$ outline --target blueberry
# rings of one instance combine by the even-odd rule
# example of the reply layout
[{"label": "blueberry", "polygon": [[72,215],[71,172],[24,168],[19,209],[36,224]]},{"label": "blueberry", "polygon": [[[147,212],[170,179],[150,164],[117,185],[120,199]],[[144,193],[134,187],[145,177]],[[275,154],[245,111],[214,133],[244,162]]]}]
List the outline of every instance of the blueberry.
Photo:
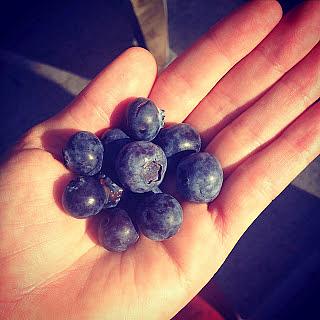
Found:
[{"label": "blueberry", "polygon": [[98,236],[100,244],[109,251],[120,252],[127,250],[131,246],[138,241],[139,235],[136,230],[128,214],[125,210],[118,208],[114,208],[103,213],[99,226],[98,231]]},{"label": "blueberry", "polygon": [[128,132],[131,137],[136,140],[141,140],[150,141],[154,139],[158,133],[160,129],[164,126],[164,111],[157,108],[155,104],[151,100],[144,98],[138,98],[128,106],[126,114],[126,120]]},{"label": "blueberry", "polygon": [[161,241],[169,238],[176,234],[180,228],[183,218],[183,214],[182,209],[178,201],[173,197],[167,194],[163,193],[156,194],[152,194],[146,197],[143,202],[139,205],[139,209],[137,210],[138,216],[138,221],[137,221],[140,231],[147,237],[152,240]]},{"label": "blueberry", "polygon": [[140,193],[148,192],[160,185],[164,177],[167,167],[167,160],[164,153],[160,147],[151,142],[141,141],[135,141],[124,146],[121,150],[117,158],[116,164],[116,168],[118,175],[118,177],[123,186],[133,192]]},{"label": "blueberry", "polygon": [[155,188],[148,192],[142,193],[135,193],[128,190],[124,190],[123,195],[121,199],[121,206],[125,208],[129,213],[132,217],[136,215],[136,210],[140,203],[147,197],[153,194],[163,193],[162,192],[158,187],[155,187]]},{"label": "blueberry", "polygon": [[78,176],[67,185],[64,191],[62,199],[62,203],[65,210],[72,216],[76,218],[85,218],[90,216],[95,215],[101,211],[104,205],[107,200],[107,196],[102,186],[99,181],[92,177],[84,176]]},{"label": "blueberry", "polygon": [[161,129],[154,142],[161,147],[165,153],[168,158],[174,158],[174,162],[176,163],[182,158],[190,154],[195,152],[199,152],[201,147],[201,139],[198,133],[193,127],[188,124],[180,123],[167,128]]},{"label": "blueberry", "polygon": [[83,175],[87,175],[91,176],[96,174],[101,170],[103,159],[103,146],[101,142],[96,135],[92,133],[84,131],[80,131],[73,135],[69,140],[67,144],[63,150],[63,154],[65,166],[73,172]]},{"label": "blueberry", "polygon": [[115,182],[119,182],[117,176],[115,172],[115,162],[118,154],[125,144],[132,142],[131,138],[120,129],[116,128],[115,129],[107,130],[103,135],[101,139],[104,149],[104,154],[102,171],[108,176],[112,178]]},{"label": "blueberry", "polygon": [[222,186],[223,180],[223,174],[221,166],[219,162],[215,157],[208,153],[202,152],[192,154],[180,161],[177,167],[176,180],[177,191],[181,194],[184,199],[194,202],[206,203],[215,199],[218,195]]},{"label": "blueberry", "polygon": [[129,136],[122,130],[118,128],[112,128],[114,129],[109,129],[105,131],[101,138],[102,143],[105,145],[107,145],[115,141],[124,140],[131,140]]},{"label": "blueberry", "polygon": [[118,204],[121,199],[124,190],[115,183],[108,177],[106,176],[102,176],[104,177],[100,177],[100,182],[102,186],[103,186],[105,191],[108,196],[108,201],[105,202],[104,207],[105,208],[112,208],[118,205]]}]

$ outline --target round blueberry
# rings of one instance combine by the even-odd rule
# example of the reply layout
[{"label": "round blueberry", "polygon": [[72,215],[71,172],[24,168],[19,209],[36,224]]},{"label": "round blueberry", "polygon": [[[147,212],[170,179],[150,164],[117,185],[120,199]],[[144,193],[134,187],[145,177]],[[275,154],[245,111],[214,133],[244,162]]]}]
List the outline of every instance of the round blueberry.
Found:
[{"label": "round blueberry", "polygon": [[62,203],[65,210],[72,216],[76,218],[85,218],[90,216],[95,215],[101,211],[104,205],[107,200],[107,196],[101,184],[95,178],[86,176],[78,176],[67,185],[64,191],[62,199]]},{"label": "round blueberry", "polygon": [[114,129],[109,129],[104,132],[101,138],[101,140],[104,146],[106,146],[110,143],[121,140],[126,140],[126,139],[130,141],[131,140],[129,136],[122,130],[118,128],[112,128]]},{"label": "round blueberry", "polygon": [[218,195],[222,186],[223,180],[223,172],[220,163],[215,157],[208,153],[204,152],[192,154],[180,161],[177,167],[176,178],[176,183],[177,191],[181,194],[184,199],[194,202],[205,203],[210,202],[215,199]]},{"label": "round blueberry", "polygon": [[115,164],[117,156],[120,151],[124,146],[133,141],[130,137],[120,129],[115,128],[106,131],[102,136],[101,139],[104,149],[104,154],[102,171],[108,176],[110,176],[113,180],[117,182],[117,177],[115,171]]},{"label": "round blueberry", "polygon": [[91,176],[96,174],[101,170],[103,159],[103,153],[104,149],[102,144],[98,137],[92,133],[85,131],[80,131],[73,135],[69,140],[67,144],[63,150],[63,154],[65,166],[73,172],[78,174]]},{"label": "round blueberry", "polygon": [[98,231],[98,236],[100,244],[106,249],[110,251],[118,252],[122,252],[126,250],[138,241],[139,235],[136,230],[129,216],[125,210],[118,208],[113,208],[115,209],[108,210],[103,213],[99,226]]},{"label": "round blueberry", "polygon": [[155,104],[151,100],[144,98],[138,98],[130,104],[127,109],[126,116],[126,120],[128,132],[131,137],[136,140],[141,140],[150,141],[154,139],[158,133],[160,129],[164,126],[164,111],[157,108]]},{"label": "round blueberry", "polygon": [[182,158],[182,157],[194,152],[199,152],[201,147],[201,139],[199,134],[193,127],[188,124],[184,123],[180,123],[170,127],[161,129],[154,142],[161,147],[166,154],[167,158],[178,155]]},{"label": "round blueberry", "polygon": [[135,141],[124,146],[117,157],[116,166],[118,177],[123,186],[133,192],[142,193],[151,191],[156,187],[160,185],[164,177],[167,167],[167,160],[164,153],[160,147],[151,142],[143,141]]},{"label": "round blueberry", "polygon": [[181,206],[177,200],[173,197],[167,194],[163,193],[159,193],[155,194],[152,194],[146,197],[143,202],[139,205],[139,209],[137,210],[138,216],[138,221],[137,221],[140,231],[147,237],[152,240],[161,241],[169,238],[175,235],[179,230],[183,220],[183,214]]},{"label": "round blueberry", "polygon": [[135,193],[128,190],[124,190],[121,200],[120,206],[128,210],[130,216],[133,217],[136,215],[136,210],[139,205],[144,199],[150,195],[155,194],[162,193],[162,191],[157,187],[155,187],[155,188],[148,192],[142,193]]}]

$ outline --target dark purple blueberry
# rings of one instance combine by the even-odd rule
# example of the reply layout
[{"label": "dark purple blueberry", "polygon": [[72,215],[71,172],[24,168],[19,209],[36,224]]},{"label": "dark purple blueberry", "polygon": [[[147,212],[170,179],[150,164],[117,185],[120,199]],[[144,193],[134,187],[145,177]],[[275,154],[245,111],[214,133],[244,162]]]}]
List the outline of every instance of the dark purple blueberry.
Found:
[{"label": "dark purple blueberry", "polygon": [[69,140],[67,144],[63,150],[63,154],[65,166],[73,172],[78,174],[91,176],[94,175],[100,171],[102,166],[104,149],[102,144],[98,137],[92,133],[85,131],[80,131],[73,135]]},{"label": "dark purple blueberry", "polygon": [[85,176],[78,176],[67,185],[64,191],[62,199],[62,203],[65,210],[72,216],[76,218],[84,218],[95,215],[101,211],[105,203],[108,199],[103,187],[96,178]]},{"label": "dark purple blueberry", "polygon": [[125,210],[119,208],[115,208],[110,210],[106,210],[103,214],[99,225],[98,232],[98,236],[100,244],[106,249],[110,251],[118,252],[122,252],[126,250],[138,241],[139,235],[136,230],[128,214]]},{"label": "dark purple blueberry", "polygon": [[176,163],[184,157],[190,154],[195,152],[199,152],[201,147],[201,139],[199,134],[193,127],[188,124],[183,123],[179,123],[170,127],[161,129],[154,142],[162,148],[168,158],[174,158],[174,163]]},{"label": "dark purple blueberry", "polygon": [[116,175],[115,168],[115,162],[118,154],[125,144],[132,142],[132,139],[120,129],[116,128],[112,129],[106,131],[103,135],[101,139],[104,149],[104,155],[102,171],[108,176],[110,176],[114,182],[118,180]]},{"label": "dark purple blueberry", "polygon": [[108,201],[106,201],[104,205],[104,209],[116,207],[119,202],[121,199],[124,190],[115,183],[108,177],[105,176],[100,178],[100,182],[102,186],[103,186],[105,191],[108,196]]},{"label": "dark purple blueberry", "polygon": [[151,240],[160,241],[167,239],[175,235],[179,230],[183,220],[183,213],[180,203],[173,197],[164,193],[158,193],[156,194],[152,194],[146,197],[141,203],[137,211],[137,223],[141,232]]},{"label": "dark purple blueberry", "polygon": [[140,203],[147,197],[153,194],[163,193],[162,192],[158,187],[155,187],[155,188],[148,192],[144,193],[135,193],[125,189],[120,203],[122,207],[126,209],[133,218],[136,214],[136,210]]},{"label": "dark purple blueberry", "polygon": [[101,138],[102,143],[105,145],[107,145],[115,141],[126,139],[131,140],[127,134],[122,130],[118,128],[112,128],[114,129],[109,129],[104,132]]},{"label": "dark purple blueberry", "polygon": [[126,116],[126,121],[128,133],[133,139],[138,140],[150,141],[154,139],[158,133],[160,129],[164,126],[164,111],[157,108],[155,104],[151,100],[144,98],[138,98],[130,104],[127,109]]},{"label": "dark purple blueberry", "polygon": [[143,141],[135,141],[124,146],[117,157],[116,166],[118,177],[123,186],[133,192],[142,193],[151,191],[156,187],[160,185],[164,177],[167,167],[167,160],[164,153],[160,147],[151,142]]},{"label": "dark purple blueberry", "polygon": [[221,189],[223,181],[223,172],[220,163],[215,157],[208,153],[204,152],[192,154],[180,161],[177,167],[176,178],[176,186],[178,191],[184,199],[194,202],[205,203],[210,202],[217,197]]}]

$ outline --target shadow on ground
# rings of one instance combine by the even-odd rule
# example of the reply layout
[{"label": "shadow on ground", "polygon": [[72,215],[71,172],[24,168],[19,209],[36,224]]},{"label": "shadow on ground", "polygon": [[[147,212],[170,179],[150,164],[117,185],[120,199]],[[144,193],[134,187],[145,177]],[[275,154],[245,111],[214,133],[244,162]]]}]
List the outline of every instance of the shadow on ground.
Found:
[{"label": "shadow on ground", "polygon": [[320,278],[317,271],[320,266],[320,239],[319,235],[320,225],[319,209],[320,205],[320,199],[290,184],[255,221],[240,240],[222,267],[208,286],[203,289],[201,294],[209,301],[225,312],[231,308],[225,305],[225,299],[221,299],[221,290],[234,311],[238,311],[243,318],[258,319],[310,319],[305,315],[312,314],[317,303],[318,289],[320,282]]},{"label": "shadow on ground", "polygon": [[[26,63],[19,63],[24,59],[49,66],[68,73],[68,81],[75,84],[82,79],[84,83],[92,78],[125,49],[132,45],[133,35],[131,27],[125,13],[125,8],[117,1],[72,1],[64,2],[60,1],[46,2],[34,1],[28,2],[13,0],[0,15],[1,37],[1,48],[5,53],[0,56],[1,75],[0,80],[0,97],[1,101],[0,112],[0,152],[2,153],[9,147],[28,129],[59,111],[73,99],[76,89],[71,93],[61,87],[61,77],[58,71],[49,71],[51,79],[34,73],[26,67]],[[52,81],[52,76],[54,72],[58,74],[56,82]],[[10,53],[19,59],[10,58]],[[16,65],[15,60],[20,61]],[[36,64],[35,68],[39,69]]]}]

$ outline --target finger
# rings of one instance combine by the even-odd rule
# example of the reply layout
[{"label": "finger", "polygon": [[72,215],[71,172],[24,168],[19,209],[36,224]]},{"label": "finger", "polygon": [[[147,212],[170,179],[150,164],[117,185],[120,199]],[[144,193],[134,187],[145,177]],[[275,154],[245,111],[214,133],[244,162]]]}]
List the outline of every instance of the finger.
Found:
[{"label": "finger", "polygon": [[230,173],[237,165],[247,157],[258,150],[273,139],[291,122],[296,118],[309,106],[319,98],[320,94],[320,43],[298,64],[292,69],[249,109],[243,113],[217,135],[207,147],[208,152],[215,154],[221,162],[226,174]]},{"label": "finger", "polygon": [[245,161],[225,182],[218,198],[208,206],[204,204],[184,203],[184,221],[177,236],[162,243],[169,255],[173,257],[181,274],[181,280],[190,296],[195,295],[199,289],[203,287],[219,268],[241,236],[253,221],[267,206],[320,152],[320,102],[308,110],[292,124],[270,145]]},{"label": "finger", "polygon": [[121,111],[131,98],[142,96],[148,96],[154,81],[156,75],[157,69],[155,61],[153,57],[147,50],[140,48],[130,48],[123,53],[117,58],[91,81],[87,87],[78,95],[72,103],[58,114],[34,128],[28,136],[29,143],[35,145],[36,143],[42,144],[41,137],[44,131],[59,129],[66,129],[85,130],[95,132],[113,125],[117,124],[122,116]]},{"label": "finger", "polygon": [[291,68],[303,58],[320,40],[320,1],[308,1],[295,9],[284,17],[281,21],[267,37],[246,57],[235,66],[211,91],[200,103],[194,111],[187,117],[186,122],[192,124],[200,133],[205,145],[223,128],[240,114],[246,110],[262,93],[278,80]]},{"label": "finger", "polygon": [[222,231],[225,238],[225,242],[229,250],[254,220],[289,183],[320,153],[320,103],[316,103],[292,124],[274,141],[267,147],[248,159],[226,180],[221,193],[215,202],[213,202],[210,209],[217,214],[215,221],[217,228]]},{"label": "finger", "polygon": [[213,27],[188,50],[173,62],[160,76],[157,80],[153,88],[150,96],[161,108],[166,110],[168,122],[182,122],[193,109],[222,77],[240,60],[252,50],[271,30],[278,22],[281,17],[281,6],[275,1],[256,1],[248,3]]}]

